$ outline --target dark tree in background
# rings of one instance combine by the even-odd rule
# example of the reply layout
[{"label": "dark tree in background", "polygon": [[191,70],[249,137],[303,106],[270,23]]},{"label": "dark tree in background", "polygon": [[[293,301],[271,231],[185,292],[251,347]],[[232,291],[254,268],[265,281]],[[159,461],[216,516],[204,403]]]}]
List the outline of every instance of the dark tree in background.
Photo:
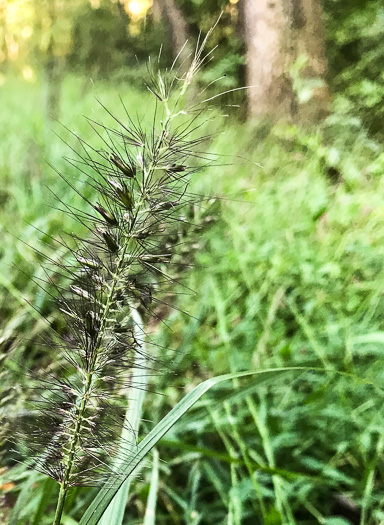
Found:
[{"label": "dark tree in background", "polygon": [[187,23],[180,7],[175,0],[154,0],[153,5],[153,11],[155,19],[163,18],[170,29],[173,54],[175,58],[180,53],[181,60],[188,57],[188,56],[192,51],[192,47],[189,41],[189,33]]},{"label": "dark tree in background", "polygon": [[[250,116],[257,117],[287,118],[296,117],[305,120],[316,121],[327,113],[329,102],[329,91],[326,83],[327,63],[325,48],[322,5],[320,0],[243,0],[244,27],[247,61],[247,85],[253,86],[248,92],[248,108]],[[301,57],[302,63],[298,76],[302,83],[307,82],[307,90],[311,88],[310,96],[300,101],[295,92],[291,71],[295,69],[295,64]]]}]

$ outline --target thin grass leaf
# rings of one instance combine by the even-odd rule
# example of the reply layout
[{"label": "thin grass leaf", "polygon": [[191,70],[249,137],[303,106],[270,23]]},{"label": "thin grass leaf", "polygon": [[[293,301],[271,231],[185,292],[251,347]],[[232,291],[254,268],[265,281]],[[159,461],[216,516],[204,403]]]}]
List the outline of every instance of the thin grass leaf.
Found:
[{"label": "thin grass leaf", "polygon": [[[137,353],[135,357],[136,361],[132,377],[132,385],[127,392],[128,406],[121,438],[122,448],[134,448],[136,445],[136,440],[142,416],[143,405],[146,393],[146,387],[148,380],[148,373],[143,377],[143,368],[145,368],[145,357]],[[109,505],[100,521],[100,525],[122,525],[126,506],[129,494],[130,483],[132,478],[128,478],[120,488],[115,496]],[[141,347],[145,356],[145,349],[143,324],[140,315],[136,310],[132,310],[131,314],[135,324],[135,335],[137,339],[141,340]],[[134,386],[138,383],[142,383],[142,388],[139,389]]]},{"label": "thin grass leaf", "polygon": [[39,473],[35,471],[31,471],[28,476],[28,477],[23,483],[22,490],[21,490],[11,514],[9,522],[9,525],[17,525],[21,517],[22,513],[30,499],[31,492],[34,486],[38,480],[42,477]]},{"label": "thin grass leaf", "polygon": [[39,525],[42,523],[42,519],[50,502],[52,493],[53,493],[56,487],[55,481],[48,477],[47,477],[44,482],[42,490],[38,507],[36,513],[31,521],[31,525]]},{"label": "thin grass leaf", "polygon": [[159,478],[159,455],[157,450],[155,449],[153,453],[153,461],[150,488],[146,510],[143,525],[155,525],[155,524],[157,497]]},{"label": "thin grass leaf", "polygon": [[[207,448],[193,445],[186,443],[164,439],[162,439],[159,445],[169,448],[173,448],[187,452],[193,452],[200,455],[203,458],[211,458],[226,463],[234,463],[241,466],[246,466],[246,462],[239,458],[232,457],[228,454],[221,453]],[[319,483],[323,483],[324,480],[314,475],[277,468],[272,468],[266,465],[263,465],[251,459],[251,465],[254,470],[273,475],[278,475],[287,479],[307,478],[313,481],[318,480]]]},{"label": "thin grass leaf", "polygon": [[[230,473],[231,487],[229,491],[228,516],[228,523],[235,525],[241,525],[242,509],[242,502],[239,493],[238,487],[239,483],[238,474],[238,466],[232,462],[230,464]],[[231,458],[237,458],[238,456],[237,451],[228,436],[221,430],[220,425],[218,411],[208,408],[211,419],[217,432],[224,444]]]},{"label": "thin grass leaf", "polygon": [[[92,503],[88,508],[81,519],[79,525],[96,525],[104,513],[106,509],[125,480],[134,475],[138,467],[150,451],[177,421],[209,390],[213,387],[223,382],[237,378],[242,378],[257,375],[263,377],[267,374],[278,376],[281,372],[304,371],[304,367],[289,367],[285,368],[270,369],[259,371],[250,371],[224,375],[208,379],[196,387],[183,398],[155,427],[143,440],[138,447],[136,454],[132,459],[120,472],[125,476],[119,487],[107,486],[101,489]],[[306,370],[314,370],[310,368]]]},{"label": "thin grass leaf", "polygon": [[254,371],[249,371],[227,374],[208,379],[196,387],[183,398],[155,427],[142,441],[138,447],[135,456],[121,470],[122,480],[119,486],[115,485],[111,487],[108,481],[105,485],[99,492],[80,520],[79,525],[95,525],[97,524],[115,495],[124,482],[130,477],[134,476],[142,462],[150,451],[173,426],[205,393],[213,387],[221,383],[231,380],[254,376],[259,376],[261,380],[267,374],[278,377],[282,373],[296,372],[301,373],[306,371],[328,373],[340,375],[356,381],[362,384],[372,386],[381,391],[379,387],[369,380],[354,375],[349,373],[328,369],[312,367],[284,367]]}]

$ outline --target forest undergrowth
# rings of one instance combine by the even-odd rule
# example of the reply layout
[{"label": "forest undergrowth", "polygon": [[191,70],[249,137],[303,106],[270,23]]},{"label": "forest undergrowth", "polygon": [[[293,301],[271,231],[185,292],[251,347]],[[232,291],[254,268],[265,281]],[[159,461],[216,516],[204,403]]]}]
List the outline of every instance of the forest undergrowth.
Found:
[{"label": "forest undergrowth", "polygon": [[[174,349],[174,370],[153,379],[152,389],[163,393],[144,407],[144,428],[149,429],[193,386],[213,375],[250,369],[291,366],[320,366],[364,378],[381,387],[384,379],[384,279],[383,275],[384,233],[383,177],[384,152],[359,126],[334,113],[317,130],[305,130],[291,124],[275,126],[245,124],[230,117],[225,133],[219,133],[210,146],[211,150],[225,156],[223,163],[193,182],[193,192],[221,195],[221,218],[210,231],[197,239],[195,268],[189,273],[187,284],[197,295],[180,295],[176,305],[190,317],[177,310],[165,312],[170,330],[161,330],[161,322],[149,328],[158,345]],[[304,376],[281,378],[260,386],[251,384],[237,396],[230,385],[202,400],[187,419],[182,419],[159,445],[156,523],[311,524],[384,523],[383,407],[381,390],[336,374],[320,375],[314,372]],[[39,86],[17,85],[0,88],[6,110],[0,115],[0,288],[0,378],[4,383],[11,374],[14,384],[7,389],[3,407],[12,406],[14,422],[25,416],[22,409],[28,378],[14,363],[20,361],[42,375],[56,366],[42,350],[29,344],[47,328],[34,309],[40,309],[53,325],[56,321],[48,300],[34,282],[43,276],[38,255],[28,247],[31,237],[50,246],[49,234],[66,227],[62,214],[48,206],[49,189],[69,198],[68,189],[47,163],[65,171],[67,148],[52,131],[63,134],[61,125],[43,122],[39,108],[43,98]],[[52,521],[56,491],[55,483],[37,474],[30,477],[25,465],[3,464],[0,485],[3,508],[0,523],[7,523],[11,507],[20,506],[20,523],[47,524]],[[82,114],[94,118],[102,111],[94,96],[108,102],[111,112],[121,104],[117,93],[144,114],[148,94],[102,83],[95,87],[83,78],[70,78],[63,84],[62,122],[85,139],[90,130]],[[131,491],[129,524],[142,523],[154,469],[146,468]],[[94,495],[94,489],[74,488],[63,524],[74,525]],[[3,440],[12,429],[7,426],[2,433]]]}]

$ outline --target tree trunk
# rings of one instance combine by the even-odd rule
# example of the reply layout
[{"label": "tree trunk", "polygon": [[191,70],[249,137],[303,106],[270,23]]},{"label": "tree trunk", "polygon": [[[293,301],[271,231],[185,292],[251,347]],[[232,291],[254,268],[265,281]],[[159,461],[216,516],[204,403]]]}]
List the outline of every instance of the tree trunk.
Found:
[{"label": "tree trunk", "polygon": [[62,77],[62,66],[60,58],[57,57],[52,54],[47,60],[45,68],[45,82],[46,86],[45,99],[45,106],[46,116],[48,120],[58,120],[60,113],[60,100]]},{"label": "tree trunk", "polygon": [[[245,28],[245,38],[247,53],[247,85],[251,86],[248,91],[248,110],[250,117],[282,119],[292,118],[296,116],[316,120],[325,113],[329,100],[329,93],[325,83],[325,78],[327,67],[323,32],[322,9],[320,0],[244,0]],[[322,87],[314,87],[308,100],[301,107],[294,92],[292,79],[290,73],[292,66],[300,55],[306,56],[306,65],[299,74],[302,81],[317,79],[323,82]]]},{"label": "tree trunk", "polygon": [[[155,13],[159,11],[163,14],[170,27],[172,40],[172,44],[174,57],[176,57],[188,39],[188,28],[182,12],[175,0],[157,0],[156,3]],[[187,43],[180,55],[179,64],[185,61],[186,65],[182,69],[187,69],[189,62],[188,58],[192,51],[191,43]]]},{"label": "tree trunk", "polygon": [[330,93],[326,81],[327,71],[328,67],[326,55],[324,34],[323,11],[322,5],[320,0],[292,0],[293,4],[293,36],[295,52],[295,58],[302,56],[306,56],[306,64],[300,74],[304,81],[318,81],[311,90],[311,94],[310,99],[306,102],[298,105],[297,109],[298,117],[302,120],[307,120],[313,122],[319,121],[328,113],[330,104]]},{"label": "tree trunk", "polygon": [[257,117],[264,117],[289,116],[291,112],[291,83],[287,73],[291,57],[289,46],[289,20],[284,5],[284,0],[244,0],[245,30],[245,36],[247,56],[248,111],[250,116]]},{"label": "tree trunk", "polygon": [[[63,66],[63,62],[64,58],[57,56],[55,47],[55,34],[53,30],[49,36],[49,41],[44,62],[45,98],[45,110],[47,120],[58,120],[60,113],[60,100]],[[48,14],[51,26],[54,27],[58,19],[57,5],[55,0],[51,0],[48,4]]]},{"label": "tree trunk", "polygon": [[162,15],[162,11],[159,0],[153,0],[152,5],[152,13],[153,19],[155,23],[160,23]]}]

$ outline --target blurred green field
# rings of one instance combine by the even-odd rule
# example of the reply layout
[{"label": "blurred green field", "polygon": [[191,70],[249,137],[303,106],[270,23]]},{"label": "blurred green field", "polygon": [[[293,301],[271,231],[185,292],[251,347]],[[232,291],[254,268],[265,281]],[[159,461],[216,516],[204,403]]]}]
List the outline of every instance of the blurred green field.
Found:
[{"label": "blurred green field", "polygon": [[[155,380],[151,389],[164,395],[148,394],[144,422],[145,431],[172,407],[182,394],[207,377],[227,372],[271,367],[304,366],[325,368],[330,372],[290,373],[261,385],[255,382],[230,385],[208,395],[189,415],[179,422],[158,448],[160,459],[156,524],[286,524],[371,525],[384,523],[383,403],[384,359],[384,200],[384,152],[354,120],[334,113],[316,130],[305,130],[292,125],[275,126],[244,124],[233,114],[222,124],[213,122],[208,131],[221,133],[209,143],[209,150],[226,156],[191,183],[195,192],[221,197],[221,219],[200,240],[194,268],[188,275],[187,283],[197,294],[180,296],[177,306],[192,316],[172,311],[163,330],[158,325],[151,334],[157,343],[171,349],[173,367]],[[9,79],[0,89],[3,110],[0,115],[0,284],[2,288],[0,308],[1,379],[5,385],[10,372],[17,381],[7,389],[7,403],[11,398],[15,426],[22,415],[23,398],[28,394],[26,375],[17,362],[43,375],[59,365],[32,343],[47,326],[34,309],[40,308],[54,325],[50,303],[35,281],[43,276],[39,255],[28,245],[53,252],[50,236],[74,226],[55,206],[55,194],[68,203],[77,199],[49,164],[61,171],[76,185],[84,184],[63,157],[72,155],[69,147],[56,134],[75,147],[76,141],[61,124],[45,122],[43,87]],[[63,85],[61,123],[96,147],[99,140],[83,115],[108,124],[109,118],[95,98],[124,119],[119,94],[129,110],[144,118],[150,95],[125,85],[68,77]],[[25,464],[2,469],[0,486],[5,504],[0,523],[7,523],[11,507],[18,511],[18,523],[45,524],[51,523],[57,489],[55,482],[27,471]],[[147,467],[132,488],[125,524],[143,523],[151,472]],[[63,524],[75,525],[94,494],[94,489],[74,489]],[[60,259],[60,250],[51,255]]]}]

